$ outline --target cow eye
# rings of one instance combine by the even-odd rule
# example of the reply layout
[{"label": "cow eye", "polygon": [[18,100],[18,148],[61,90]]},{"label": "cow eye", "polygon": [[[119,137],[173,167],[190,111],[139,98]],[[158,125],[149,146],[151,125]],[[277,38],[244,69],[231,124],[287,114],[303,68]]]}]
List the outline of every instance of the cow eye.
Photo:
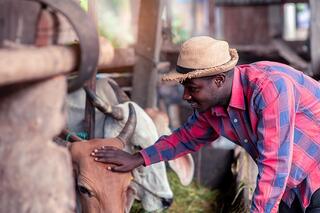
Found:
[{"label": "cow eye", "polygon": [[90,192],[91,191],[86,188],[86,187],[79,185],[78,184],[78,188],[79,192],[89,197],[89,198],[92,197],[92,193]]}]

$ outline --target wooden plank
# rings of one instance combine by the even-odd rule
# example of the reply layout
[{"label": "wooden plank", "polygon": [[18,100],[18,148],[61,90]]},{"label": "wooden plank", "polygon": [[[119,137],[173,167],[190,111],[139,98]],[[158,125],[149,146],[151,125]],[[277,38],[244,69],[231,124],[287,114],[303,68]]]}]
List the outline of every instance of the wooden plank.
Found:
[{"label": "wooden plank", "polygon": [[304,72],[308,71],[308,63],[302,58],[291,48],[282,40],[278,39],[274,39],[273,42],[273,44],[278,51],[280,56],[287,60],[293,67],[299,70]]},{"label": "wooden plank", "polygon": [[74,184],[72,172],[72,165],[69,151],[53,144],[52,138],[60,132],[65,125],[65,106],[66,80],[64,76],[58,76],[48,80],[22,84],[18,84],[6,87],[1,87],[0,108],[0,168],[1,174],[0,189],[1,193],[0,198],[0,205],[1,212],[10,213],[42,212],[51,213],[55,212],[74,213],[76,205],[76,196],[74,190]]},{"label": "wooden plank", "polygon": [[272,38],[277,38],[282,37],[283,33],[283,26],[284,18],[283,12],[284,14],[283,6],[281,5],[269,5],[268,8],[268,25],[269,36]]},{"label": "wooden plank", "polygon": [[0,46],[2,46],[5,39],[19,43],[28,44],[33,44],[35,39],[36,31],[38,16],[40,12],[40,4],[36,2],[15,0],[0,0]]},{"label": "wooden plank", "polygon": [[258,56],[270,56],[278,53],[274,46],[270,45],[266,45],[252,44],[253,45],[247,44],[249,45],[231,45],[231,48],[234,48],[238,50],[238,52],[251,52],[257,55]]},{"label": "wooden plank", "polygon": [[115,48],[114,51],[114,56],[112,61],[104,66],[100,66],[99,68],[99,72],[108,72],[105,70],[111,70],[117,68],[130,66],[134,66],[135,62],[135,56],[134,49],[132,48]]},{"label": "wooden plank", "polygon": [[37,46],[45,46],[55,44],[57,43],[57,35],[55,27],[56,23],[56,19],[52,12],[51,12],[48,10],[42,10],[39,16],[39,19],[37,25],[37,31],[36,35],[35,44]]},{"label": "wooden plank", "polygon": [[[85,129],[87,130],[89,139],[93,139],[94,138],[95,126],[95,108],[93,104],[89,101],[88,95],[86,95],[85,114]],[[88,16],[94,20],[94,23],[97,27],[96,7],[96,0],[92,0],[88,1]],[[94,73],[91,78],[92,79],[88,79],[85,83],[85,86],[90,89],[90,90],[95,92],[96,88],[96,79],[97,69],[95,66],[93,73],[94,71]]]},{"label": "wooden plank", "polygon": [[130,1],[131,11],[131,15],[132,19],[131,17],[132,29],[133,37],[136,39],[137,38],[138,24],[139,11],[141,2],[141,0],[132,0]]},{"label": "wooden plank", "polygon": [[309,3],[309,0],[282,0],[282,4],[287,3]]},{"label": "wooden plank", "polygon": [[[269,12],[268,7],[264,6],[239,6],[233,7],[223,6],[221,7],[222,15],[222,22],[221,26],[224,28],[222,30],[223,38],[231,44],[237,45],[258,44],[268,44],[272,38],[269,35],[269,25],[268,20]],[[260,17],[258,18],[252,18],[254,17]],[[239,33],[244,32],[246,33]]]},{"label": "wooden plank", "polygon": [[258,5],[272,5],[277,4],[294,3],[308,3],[308,0],[217,0],[217,5],[232,6],[236,6],[245,5],[249,6]]},{"label": "wooden plank", "polygon": [[314,78],[318,80],[320,79],[320,41],[319,43],[320,37],[320,12],[319,14],[320,8],[320,1],[318,0],[310,0],[311,16],[311,33],[310,37],[311,43],[311,56],[312,62],[311,67]]},{"label": "wooden plank", "polygon": [[132,65],[128,66],[123,66],[106,68],[102,68],[100,69],[99,67],[98,72],[101,73],[126,73],[128,72],[133,73],[134,66]]},{"label": "wooden plank", "polygon": [[137,62],[134,67],[133,86],[133,90],[132,99],[144,108],[147,107],[155,107],[157,102],[156,87],[158,74],[156,68],[156,66],[159,61],[160,50],[161,42],[161,16],[164,4],[163,0],[156,0],[152,1],[148,0],[141,0],[141,4],[140,8],[138,26],[138,39],[135,51],[136,53]]},{"label": "wooden plank", "polygon": [[209,8],[209,18],[208,16],[209,20],[209,35],[214,35],[215,31],[215,13],[216,5],[215,7],[216,0],[208,0]]},{"label": "wooden plank", "polygon": [[[19,82],[43,79],[55,75],[67,73],[74,70],[78,64],[79,47],[75,46],[56,46],[52,45],[43,47],[38,47],[18,45],[14,43],[6,44],[12,48],[4,48],[0,49],[0,85],[5,85]],[[99,62],[98,64],[103,66],[111,61],[113,56],[113,47],[102,38],[100,41],[100,49]]]}]

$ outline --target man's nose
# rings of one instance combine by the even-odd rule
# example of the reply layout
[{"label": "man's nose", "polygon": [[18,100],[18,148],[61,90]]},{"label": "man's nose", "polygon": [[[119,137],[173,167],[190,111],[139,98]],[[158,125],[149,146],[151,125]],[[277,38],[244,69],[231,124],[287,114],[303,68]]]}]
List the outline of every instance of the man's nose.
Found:
[{"label": "man's nose", "polygon": [[185,100],[190,100],[191,98],[191,96],[187,90],[188,89],[184,89],[183,98]]}]

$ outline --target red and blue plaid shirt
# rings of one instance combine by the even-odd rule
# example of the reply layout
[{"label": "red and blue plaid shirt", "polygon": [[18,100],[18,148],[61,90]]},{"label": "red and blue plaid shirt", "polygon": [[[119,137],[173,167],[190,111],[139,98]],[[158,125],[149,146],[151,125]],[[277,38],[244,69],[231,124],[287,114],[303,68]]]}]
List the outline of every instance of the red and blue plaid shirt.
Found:
[{"label": "red and blue plaid shirt", "polygon": [[204,145],[213,141],[220,135],[225,137],[244,148],[252,157],[258,165],[258,171],[257,184],[252,203],[251,212],[277,212],[281,199],[290,206],[296,194],[305,208],[309,205],[312,193],[320,187],[320,84],[311,78],[296,70],[284,64],[263,61],[251,64],[237,66],[234,71],[234,75],[231,100],[227,109],[217,106],[203,113],[194,113],[182,127],[176,130],[169,136],[162,136],[154,145],[140,151],[147,165],[164,160],[170,160],[197,150]]}]

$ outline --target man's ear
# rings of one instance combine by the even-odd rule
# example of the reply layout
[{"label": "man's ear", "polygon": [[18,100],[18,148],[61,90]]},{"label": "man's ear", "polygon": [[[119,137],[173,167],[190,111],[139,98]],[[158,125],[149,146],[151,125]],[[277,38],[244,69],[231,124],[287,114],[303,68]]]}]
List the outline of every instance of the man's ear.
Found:
[{"label": "man's ear", "polygon": [[219,74],[218,74],[214,77],[213,81],[216,85],[217,87],[221,87],[224,83],[226,79],[226,75],[223,73]]}]

